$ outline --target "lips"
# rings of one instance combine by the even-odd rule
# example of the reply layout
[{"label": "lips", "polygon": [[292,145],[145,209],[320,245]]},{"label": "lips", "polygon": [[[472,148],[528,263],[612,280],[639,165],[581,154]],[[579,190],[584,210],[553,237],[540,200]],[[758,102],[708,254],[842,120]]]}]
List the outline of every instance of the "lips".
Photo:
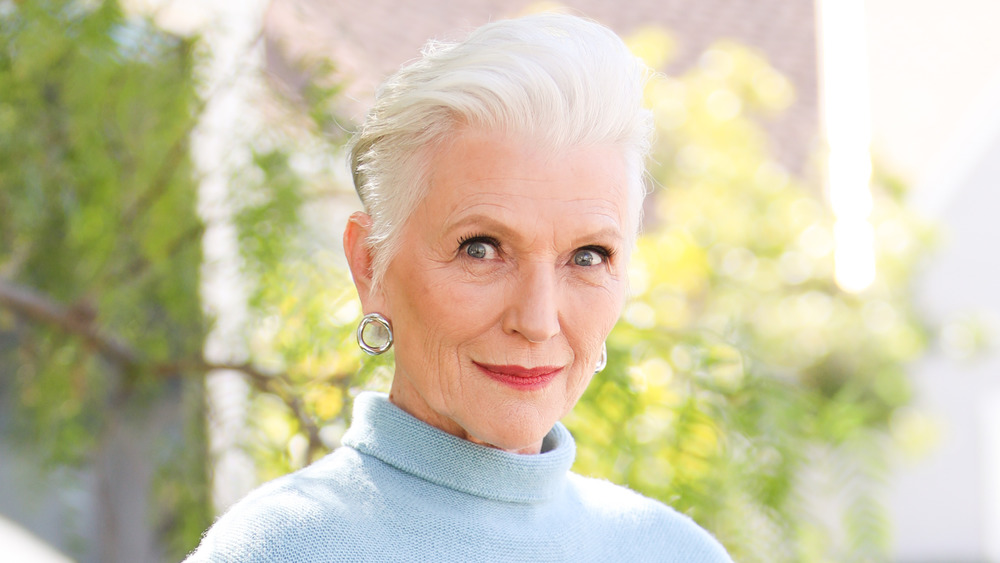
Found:
[{"label": "lips", "polygon": [[542,366],[531,368],[513,365],[499,365],[481,364],[477,362],[475,364],[479,370],[492,379],[514,389],[528,391],[542,389],[557,376],[562,372],[563,368],[559,366]]}]

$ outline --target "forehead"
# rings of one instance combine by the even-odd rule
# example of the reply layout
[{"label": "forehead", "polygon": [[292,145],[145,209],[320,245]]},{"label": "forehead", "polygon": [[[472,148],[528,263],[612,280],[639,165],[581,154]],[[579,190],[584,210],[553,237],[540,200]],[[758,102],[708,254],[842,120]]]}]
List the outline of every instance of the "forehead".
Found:
[{"label": "forehead", "polygon": [[451,218],[468,213],[490,212],[490,208],[497,208],[498,212],[519,210],[528,214],[580,215],[602,216],[615,223],[623,232],[629,228],[628,213],[629,203],[625,162],[620,151],[605,145],[587,145],[558,150],[546,149],[539,143],[473,130],[465,130],[429,158],[430,172],[425,202],[428,211]]}]

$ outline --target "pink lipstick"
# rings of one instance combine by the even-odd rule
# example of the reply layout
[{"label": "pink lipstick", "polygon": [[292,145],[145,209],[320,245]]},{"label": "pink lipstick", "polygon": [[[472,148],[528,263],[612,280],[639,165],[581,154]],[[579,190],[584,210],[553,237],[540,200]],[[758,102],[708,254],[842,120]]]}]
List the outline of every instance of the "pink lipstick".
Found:
[{"label": "pink lipstick", "polygon": [[527,391],[542,389],[564,369],[558,366],[543,366],[531,368],[513,365],[492,365],[475,362],[476,366],[486,375],[492,379],[515,389]]}]

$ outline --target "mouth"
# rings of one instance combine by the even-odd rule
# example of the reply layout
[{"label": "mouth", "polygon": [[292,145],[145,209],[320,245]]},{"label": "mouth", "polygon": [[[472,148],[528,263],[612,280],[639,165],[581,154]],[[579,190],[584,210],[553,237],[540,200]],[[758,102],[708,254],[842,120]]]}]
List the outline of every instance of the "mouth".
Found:
[{"label": "mouth", "polygon": [[490,378],[509,387],[519,390],[528,391],[542,389],[563,371],[563,366],[542,366],[531,368],[513,365],[492,365],[473,362],[481,372]]}]

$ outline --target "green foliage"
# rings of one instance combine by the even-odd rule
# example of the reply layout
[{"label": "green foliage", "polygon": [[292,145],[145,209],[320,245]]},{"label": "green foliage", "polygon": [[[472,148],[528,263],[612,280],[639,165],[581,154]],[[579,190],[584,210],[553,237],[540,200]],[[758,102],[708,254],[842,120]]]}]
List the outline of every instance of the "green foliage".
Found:
[{"label": "green foliage", "polygon": [[[188,138],[200,108],[192,80],[191,43],[162,33],[144,21],[126,18],[115,2],[36,1],[1,4],[0,43],[0,282],[30,289],[39,300],[56,308],[60,315],[47,321],[24,311],[0,325],[0,338],[12,339],[15,346],[0,359],[8,389],[16,395],[15,433],[55,464],[79,464],[91,461],[112,418],[131,416],[123,410],[164,396],[181,386],[181,399],[189,413],[201,413],[200,381],[164,383],[179,373],[155,367],[199,358],[204,332],[199,295],[201,223],[194,209],[197,185],[188,156]],[[204,491],[203,461],[171,453],[203,450],[200,421],[184,437],[164,444],[165,457],[184,469],[162,483],[159,518],[188,533],[187,544],[208,521]],[[130,357],[109,356],[101,343],[84,335],[88,332],[113,336]],[[200,498],[191,498],[175,480],[180,477]]]},{"label": "green foliage", "polygon": [[[362,354],[355,342],[354,329],[361,312],[354,287],[343,264],[339,234],[328,231],[328,214],[337,213],[336,202],[349,187],[332,182],[335,166],[343,166],[343,159],[333,163],[328,156],[341,154],[346,137],[331,125],[339,122],[326,106],[339,90],[336,85],[323,87],[325,74],[315,79],[303,99],[284,108],[290,114],[281,130],[273,126],[259,143],[272,148],[255,153],[252,167],[241,172],[232,200],[245,281],[249,287],[249,361],[266,375],[263,383],[257,378],[251,402],[251,425],[244,447],[254,455],[261,481],[298,469],[335,447],[349,420],[352,397],[360,388],[385,387],[393,355],[362,363]],[[314,72],[331,73],[329,65],[320,65]]]}]

